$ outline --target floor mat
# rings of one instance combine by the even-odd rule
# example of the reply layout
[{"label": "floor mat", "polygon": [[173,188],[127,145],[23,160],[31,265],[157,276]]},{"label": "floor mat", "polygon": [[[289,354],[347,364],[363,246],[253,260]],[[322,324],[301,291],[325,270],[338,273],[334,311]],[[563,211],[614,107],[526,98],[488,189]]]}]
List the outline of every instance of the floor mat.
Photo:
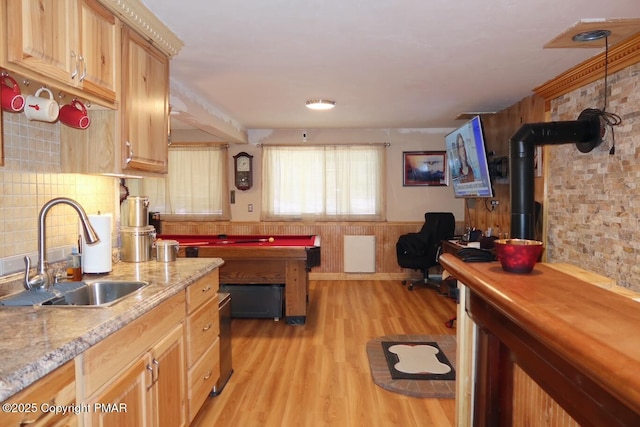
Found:
[{"label": "floor mat", "polygon": [[[436,343],[438,349],[445,357],[452,371],[436,374],[440,375],[453,374],[455,379],[456,347],[455,335],[391,335],[375,338],[367,343],[366,348],[373,380],[379,386],[386,390],[415,397],[428,398],[455,398],[455,381],[450,379],[434,378],[427,379],[405,378],[393,378],[382,343],[387,342],[396,344],[401,343],[410,345],[429,343]],[[404,365],[403,370],[416,371],[411,375],[424,375],[422,366]],[[426,351],[436,355],[435,350],[430,350],[418,347],[419,351]],[[394,350],[402,352],[401,347]],[[445,367],[440,367],[443,371]]]},{"label": "floor mat", "polygon": [[455,380],[455,371],[448,359],[436,341],[426,342],[398,341],[382,341],[382,346],[392,379],[427,380]]}]

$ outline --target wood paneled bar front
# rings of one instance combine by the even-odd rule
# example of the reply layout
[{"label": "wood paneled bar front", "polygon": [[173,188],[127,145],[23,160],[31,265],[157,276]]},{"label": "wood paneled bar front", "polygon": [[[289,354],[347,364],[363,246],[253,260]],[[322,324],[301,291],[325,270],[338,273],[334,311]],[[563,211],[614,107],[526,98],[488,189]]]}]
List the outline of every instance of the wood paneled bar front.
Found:
[{"label": "wood paneled bar front", "polygon": [[[573,419],[568,425],[599,426],[640,426],[640,304],[632,299],[591,284],[544,263],[537,264],[532,273],[523,275],[504,272],[498,262],[482,263],[465,263],[451,254],[442,254],[439,264],[466,286],[465,310],[478,327],[477,344],[475,355],[474,426],[501,426],[516,425],[525,418],[535,400],[513,391],[523,372],[531,379]],[[547,425],[561,425],[548,422],[554,414],[546,413]],[[528,425],[541,425],[543,422],[529,420]]]}]

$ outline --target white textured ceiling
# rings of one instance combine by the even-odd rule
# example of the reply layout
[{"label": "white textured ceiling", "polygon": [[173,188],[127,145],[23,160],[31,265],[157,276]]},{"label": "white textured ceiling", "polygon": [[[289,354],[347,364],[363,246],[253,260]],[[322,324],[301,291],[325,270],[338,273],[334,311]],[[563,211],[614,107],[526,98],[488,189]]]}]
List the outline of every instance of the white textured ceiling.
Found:
[{"label": "white textured ceiling", "polygon": [[[398,0],[142,0],[186,44],[171,63],[172,100],[180,105],[185,95],[194,99],[209,112],[241,129],[316,128],[437,128],[460,125],[455,119],[462,112],[498,111],[530,95],[532,89],[599,52],[603,49],[543,49],[543,45],[582,19],[637,18],[640,14],[640,3],[635,0]],[[311,112],[303,106],[310,97],[336,100],[336,108],[327,112]]]}]

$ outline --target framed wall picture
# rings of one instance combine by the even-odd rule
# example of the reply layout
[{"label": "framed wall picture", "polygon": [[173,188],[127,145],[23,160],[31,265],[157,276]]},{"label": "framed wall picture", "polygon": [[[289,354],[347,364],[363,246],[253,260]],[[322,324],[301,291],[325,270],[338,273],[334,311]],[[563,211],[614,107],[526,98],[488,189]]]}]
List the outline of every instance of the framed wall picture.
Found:
[{"label": "framed wall picture", "polygon": [[412,151],[408,152],[403,152],[403,186],[448,186],[448,176],[446,156],[446,151]]}]

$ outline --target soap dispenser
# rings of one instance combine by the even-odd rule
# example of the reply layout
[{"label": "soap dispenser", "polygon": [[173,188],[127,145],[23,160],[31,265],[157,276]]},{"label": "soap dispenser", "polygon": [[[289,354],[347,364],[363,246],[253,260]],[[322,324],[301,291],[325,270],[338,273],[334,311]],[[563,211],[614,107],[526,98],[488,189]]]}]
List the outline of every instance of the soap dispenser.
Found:
[{"label": "soap dispenser", "polygon": [[82,265],[81,254],[78,253],[78,249],[74,247],[71,252],[67,259],[67,276],[73,281],[82,281]]}]

